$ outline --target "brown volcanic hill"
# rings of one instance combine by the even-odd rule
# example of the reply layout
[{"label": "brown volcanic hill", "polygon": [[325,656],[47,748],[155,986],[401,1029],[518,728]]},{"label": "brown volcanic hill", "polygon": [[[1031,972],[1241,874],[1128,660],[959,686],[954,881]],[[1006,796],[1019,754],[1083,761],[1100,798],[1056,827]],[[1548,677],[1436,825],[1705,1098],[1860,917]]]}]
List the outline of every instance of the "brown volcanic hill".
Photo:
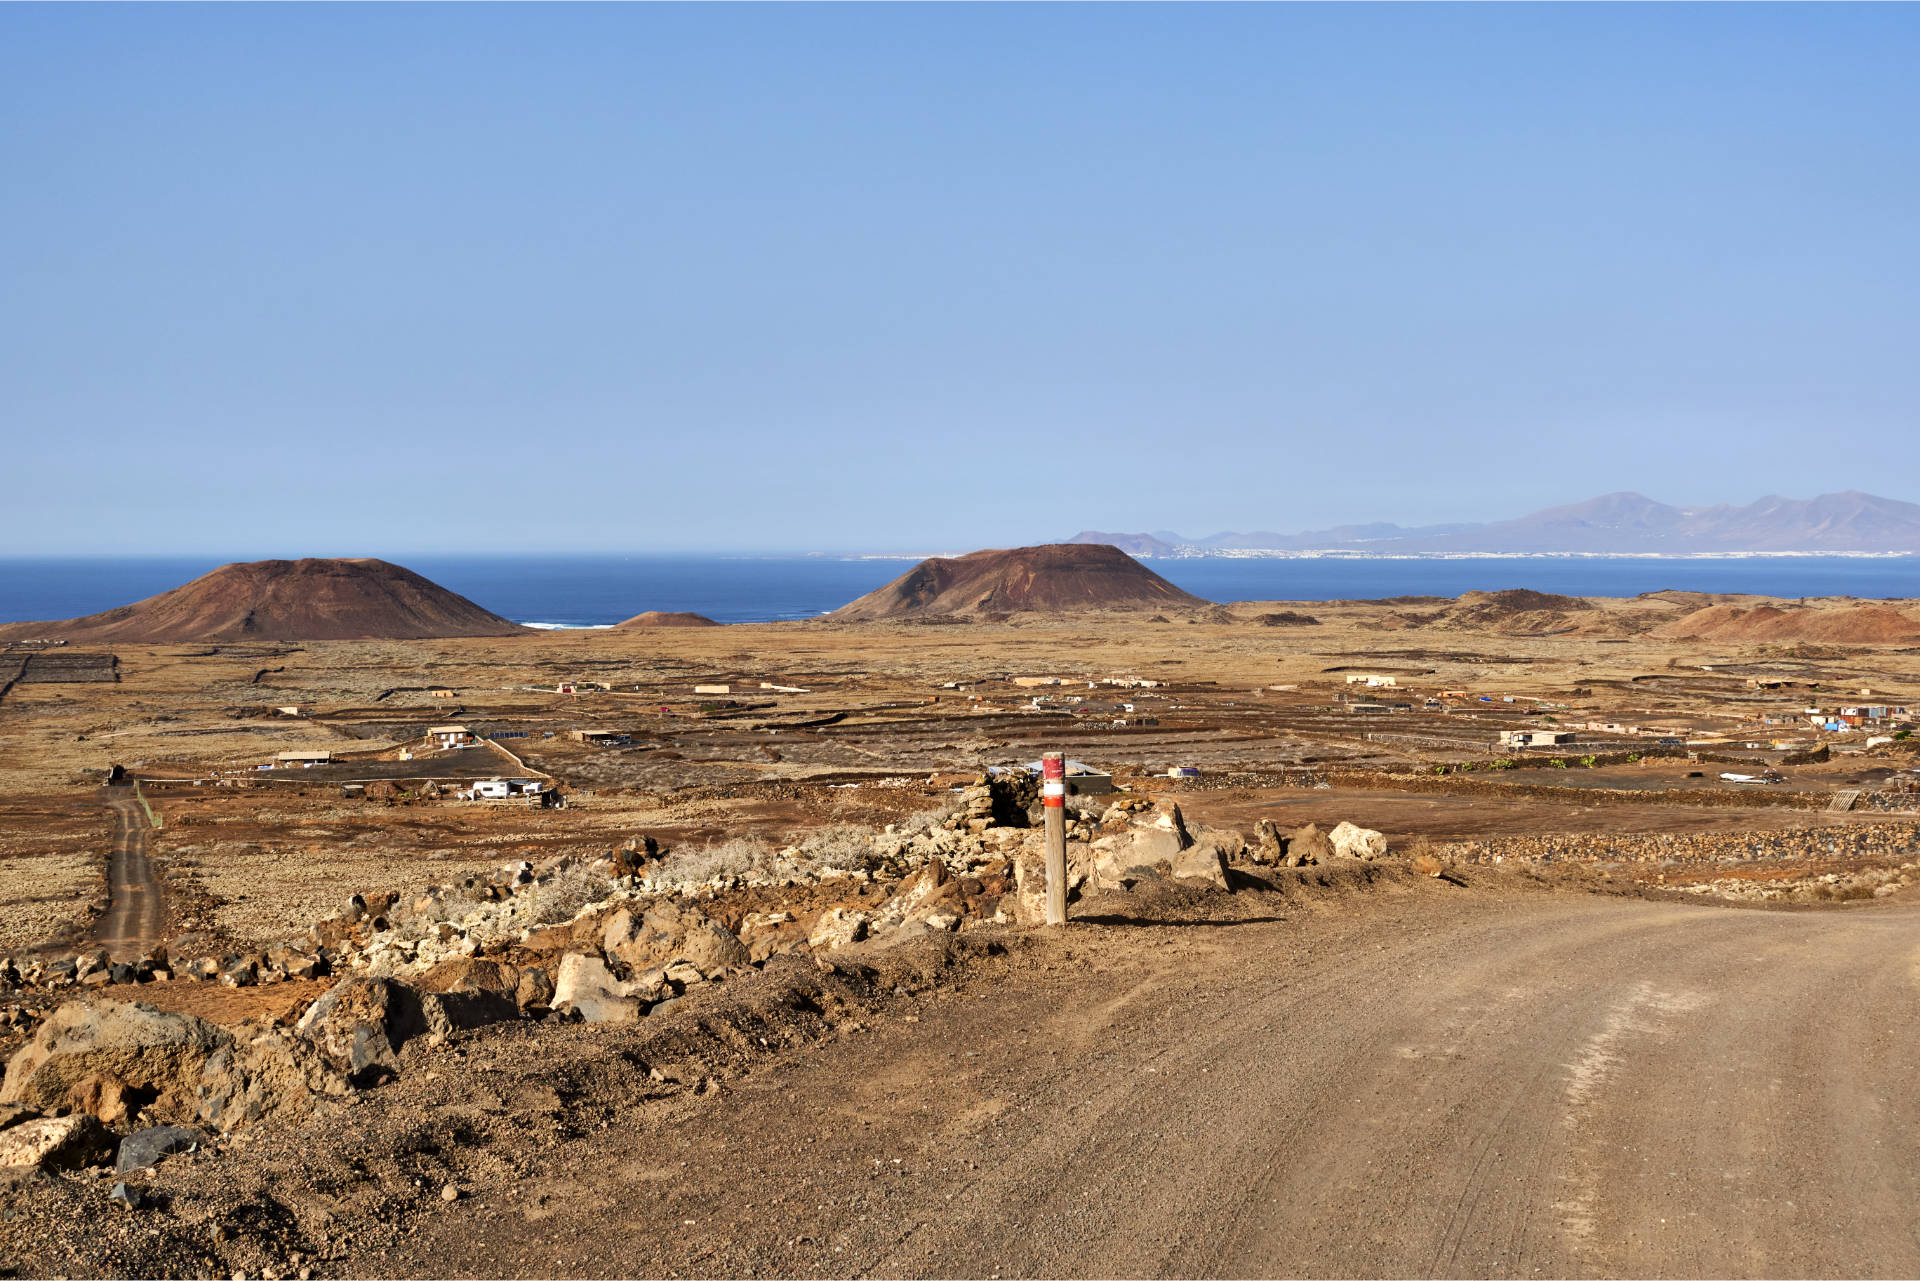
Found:
[{"label": "brown volcanic hill", "polygon": [[1510,589],[1498,591],[1470,591],[1459,597],[1453,609],[1449,611],[1450,621],[1471,625],[1497,625],[1519,617],[1591,611],[1594,607],[1585,599],[1527,589]]},{"label": "brown volcanic hill", "polygon": [[707,627],[721,626],[716,621],[695,612],[650,611],[641,613],[616,625],[615,629]]},{"label": "brown volcanic hill", "polygon": [[892,582],[825,616],[834,621],[872,621],[940,616],[1185,609],[1203,608],[1211,604],[1178,588],[1114,546],[1095,544],[1051,544],[1004,550],[985,550],[954,558],[930,558]]},{"label": "brown volcanic hill", "polygon": [[1526,589],[1470,591],[1451,601],[1440,598],[1449,607],[1427,614],[1401,613],[1392,617],[1399,626],[1486,631],[1509,636],[1567,635],[1616,636],[1635,629],[1638,620],[1625,620],[1611,616],[1586,599]]},{"label": "brown volcanic hill", "polygon": [[1660,639],[1699,639],[1738,642],[1801,642],[1848,645],[1904,643],[1920,640],[1920,621],[1887,605],[1848,605],[1797,607],[1761,604],[1750,607],[1720,604],[1697,610],[1658,628],[1651,634]]},{"label": "brown volcanic hill", "polygon": [[521,634],[525,629],[402,567],[375,559],[297,559],[228,564],[169,592],[98,614],[59,622],[27,622],[0,626],[0,638],[44,637],[153,643],[259,640],[408,639]]}]

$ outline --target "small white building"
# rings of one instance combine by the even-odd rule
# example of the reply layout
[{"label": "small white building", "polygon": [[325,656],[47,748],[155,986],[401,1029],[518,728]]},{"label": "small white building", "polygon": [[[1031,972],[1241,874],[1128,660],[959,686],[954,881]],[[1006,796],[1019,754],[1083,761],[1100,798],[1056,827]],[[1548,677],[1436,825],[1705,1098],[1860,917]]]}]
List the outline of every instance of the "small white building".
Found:
[{"label": "small white building", "polygon": [[476,740],[468,728],[462,725],[444,725],[429,728],[427,735],[433,745],[444,750],[448,750],[470,745]]},{"label": "small white building", "polygon": [[457,794],[464,800],[505,799],[515,796],[538,796],[546,790],[545,784],[538,780],[519,778],[494,778],[475,781],[470,787]]},{"label": "small white building", "polygon": [[1511,729],[1500,731],[1500,742],[1502,746],[1517,747],[1560,745],[1572,743],[1575,735],[1568,731],[1544,730],[1539,729],[1517,730]]}]

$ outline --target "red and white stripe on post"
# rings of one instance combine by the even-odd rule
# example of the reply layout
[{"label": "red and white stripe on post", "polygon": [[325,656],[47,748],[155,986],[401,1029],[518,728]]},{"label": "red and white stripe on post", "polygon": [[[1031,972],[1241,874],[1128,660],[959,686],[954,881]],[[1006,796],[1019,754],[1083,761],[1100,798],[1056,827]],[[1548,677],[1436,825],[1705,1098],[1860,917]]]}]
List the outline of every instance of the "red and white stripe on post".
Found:
[{"label": "red and white stripe on post", "polygon": [[1046,919],[1048,925],[1064,925],[1066,921],[1066,871],[1064,801],[1067,791],[1064,755],[1059,752],[1049,752],[1042,755],[1042,792],[1046,845]]},{"label": "red and white stripe on post", "polygon": [[1066,793],[1065,764],[1062,753],[1048,753],[1042,756],[1042,804],[1048,808],[1063,808]]}]

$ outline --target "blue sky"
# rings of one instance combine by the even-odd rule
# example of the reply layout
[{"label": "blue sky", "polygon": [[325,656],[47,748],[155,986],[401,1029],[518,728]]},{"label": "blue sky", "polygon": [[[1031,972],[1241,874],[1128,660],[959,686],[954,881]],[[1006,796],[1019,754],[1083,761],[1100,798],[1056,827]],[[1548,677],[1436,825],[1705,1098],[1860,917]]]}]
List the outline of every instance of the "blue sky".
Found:
[{"label": "blue sky", "polygon": [[1910,353],[1920,314],[1920,10],[1910,6],[8,6],[0,19],[0,411],[7,447],[0,553],[388,554],[467,550],[928,549],[1035,542],[1082,529],[1305,529],[1346,521],[1492,519],[1622,488],[1685,504],[1854,488],[1920,499],[1920,372]]}]

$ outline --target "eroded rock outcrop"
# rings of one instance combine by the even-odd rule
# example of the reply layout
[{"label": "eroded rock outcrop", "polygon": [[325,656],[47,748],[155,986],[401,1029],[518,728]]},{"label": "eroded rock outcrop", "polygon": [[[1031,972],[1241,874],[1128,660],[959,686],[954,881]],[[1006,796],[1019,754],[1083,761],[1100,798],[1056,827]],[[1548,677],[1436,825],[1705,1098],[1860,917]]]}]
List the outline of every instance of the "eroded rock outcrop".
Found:
[{"label": "eroded rock outcrop", "polygon": [[166,1013],[143,1003],[76,999],[58,1008],[38,1029],[33,1039],[13,1056],[0,1089],[0,1102],[20,1103],[41,1111],[74,1110],[114,1123],[140,1111],[157,1119],[192,1119],[198,1115],[198,1095],[205,1067],[217,1051],[231,1047],[234,1039],[226,1030],[189,1015]]}]

